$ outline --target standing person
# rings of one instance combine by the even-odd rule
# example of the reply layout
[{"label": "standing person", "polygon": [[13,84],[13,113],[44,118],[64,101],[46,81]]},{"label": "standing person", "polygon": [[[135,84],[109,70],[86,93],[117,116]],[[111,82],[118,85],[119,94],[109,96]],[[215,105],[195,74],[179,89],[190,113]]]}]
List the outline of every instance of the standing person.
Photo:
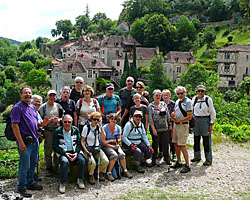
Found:
[{"label": "standing person", "polygon": [[203,144],[206,161],[202,164],[205,166],[209,166],[212,165],[212,153],[211,138],[211,134],[213,126],[214,121],[216,117],[216,112],[213,103],[212,98],[206,95],[206,90],[205,86],[201,85],[197,85],[197,96],[193,97],[192,101],[194,114],[196,123],[195,122],[194,133],[194,158],[190,161],[193,162],[197,162],[201,160],[201,155],[200,144],[201,136],[203,139]]},{"label": "standing person", "polygon": [[95,98],[91,98],[94,94],[94,90],[89,85],[85,85],[82,91],[82,93],[84,97],[79,99],[76,104],[78,120],[78,125],[80,133],[82,132],[83,127],[86,123],[90,114],[93,112],[100,112],[100,107],[98,102]]},{"label": "standing person", "polygon": [[82,89],[84,81],[82,77],[79,76],[75,78],[75,85],[72,90],[70,94],[70,99],[72,99],[75,103],[76,104],[79,99],[82,98],[83,98],[82,93]]},{"label": "standing person", "polygon": [[[30,86],[24,86],[20,92],[21,101],[18,102],[13,108],[11,112],[11,116],[12,128],[17,141],[17,145],[18,149],[19,157],[18,182],[17,187],[18,192],[24,197],[29,198],[33,196],[26,189],[33,190],[41,190],[44,188],[40,185],[36,184],[34,178],[35,168],[37,163],[38,155],[39,142],[38,141],[38,134],[37,132],[39,123],[38,120],[38,115],[35,106],[31,104],[32,92]],[[44,118],[44,126],[48,122],[48,118]]]},{"label": "standing person", "polygon": [[[150,158],[154,152],[153,148],[151,147],[149,142],[143,125],[141,121],[141,120],[143,116],[142,112],[138,110],[137,109],[134,113],[133,118],[128,122],[126,124],[124,128],[122,139],[123,144],[125,148],[132,152],[135,164],[134,169],[139,173],[145,173],[145,172],[140,166],[140,162],[142,153],[144,153],[144,158],[145,160]],[[152,167],[152,165],[146,162],[146,166],[148,167]]]},{"label": "standing person", "polygon": [[105,127],[103,127],[105,134],[105,138],[103,142],[103,146],[102,148],[105,153],[109,159],[109,163],[107,171],[107,178],[110,182],[115,180],[111,172],[118,158],[124,171],[123,175],[129,178],[132,178],[132,176],[128,171],[126,165],[125,153],[123,151],[119,145],[121,141],[121,128],[117,123],[119,122],[119,118],[116,114],[112,113],[110,113],[108,119],[109,117],[109,123],[103,126]]},{"label": "standing person", "polygon": [[174,143],[177,157],[177,161],[174,166],[170,166],[175,169],[182,167],[181,160],[181,155],[180,157],[181,151],[183,155],[185,160],[185,164],[184,168],[179,172],[183,173],[187,173],[191,170],[189,164],[189,158],[188,153],[186,147],[187,140],[189,133],[189,122],[192,118],[192,101],[188,98],[186,96],[186,88],[181,86],[178,86],[175,90],[175,92],[178,98],[175,105],[175,110],[171,115],[171,120],[175,122],[174,124],[173,131],[173,138],[172,142]]},{"label": "standing person", "polygon": [[112,83],[108,83],[106,87],[106,95],[99,97],[98,101],[101,108],[101,111],[103,120],[103,124],[107,124],[108,122],[108,115],[111,113],[116,113],[116,114],[118,117],[121,113],[121,101],[119,96],[113,94],[114,90],[114,86]]},{"label": "standing person", "polygon": [[76,127],[77,125],[77,120],[76,107],[75,102],[71,99],[70,98],[71,91],[70,87],[66,86],[65,86],[60,90],[61,98],[62,99],[57,99],[55,102],[61,105],[65,112],[64,114],[69,114],[73,119],[73,123]]},{"label": "standing person", "polygon": [[153,139],[152,145],[154,152],[152,160],[152,165],[155,166],[158,153],[158,151],[159,139],[162,143],[164,160],[169,166],[170,165],[169,148],[169,146],[168,125],[170,121],[170,116],[169,114],[167,105],[162,101],[161,100],[161,91],[157,89],[153,91],[153,96],[154,102],[150,103],[148,108],[149,112],[149,125],[151,126],[152,132],[152,141]]},{"label": "standing person", "polygon": [[[170,90],[166,90],[168,89],[162,91],[162,96],[164,101],[168,108],[169,115],[171,116],[171,114],[174,110],[175,106],[175,102],[170,99],[171,95],[171,94]],[[169,132],[168,130],[169,134],[169,139],[170,149],[172,156],[172,160],[175,161],[176,161],[176,157],[174,144],[172,142],[173,128],[172,123],[173,125],[172,121],[170,121]],[[159,146],[159,150],[162,149],[161,141],[160,140]]]},{"label": "standing person", "polygon": [[121,100],[122,104],[122,109],[121,114],[122,118],[121,123],[122,121],[122,129],[129,120],[129,110],[127,111],[125,115],[124,114],[125,110],[128,106],[131,96],[132,95],[136,93],[136,91],[134,87],[133,89],[134,82],[134,78],[130,76],[126,78],[126,87],[122,88],[119,92],[119,96]]},{"label": "standing person", "polygon": [[84,182],[84,177],[85,159],[83,155],[83,153],[81,149],[81,139],[80,134],[78,128],[72,125],[73,121],[72,116],[67,114],[63,116],[62,122],[63,126],[60,127],[55,130],[53,137],[53,148],[59,158],[60,162],[60,179],[59,192],[61,193],[65,193],[65,188],[67,181],[68,172],[70,163],[77,163],[78,165],[78,175],[77,184],[80,190],[85,188]]},{"label": "standing person", "polygon": [[56,98],[56,91],[54,90],[49,90],[47,94],[47,102],[41,105],[39,109],[39,113],[43,120],[46,116],[49,118],[49,122],[45,129],[44,151],[45,157],[45,162],[47,174],[47,177],[52,177],[56,170],[59,161],[55,154],[54,153],[53,158],[55,169],[53,169],[52,158],[52,154],[53,150],[52,146],[53,140],[53,134],[55,130],[55,129],[59,127],[59,124],[64,113],[64,111],[61,105],[55,102]]},{"label": "standing person", "polygon": [[100,113],[98,112],[94,112],[89,115],[89,117],[90,123],[84,126],[83,129],[81,137],[81,144],[84,151],[84,154],[88,161],[89,183],[91,184],[95,184],[94,173],[97,163],[96,165],[96,160],[101,163],[98,163],[100,169],[99,172],[100,175],[99,178],[100,181],[105,181],[105,179],[104,175],[106,171],[109,161],[107,157],[100,147],[100,142],[105,140],[105,133],[102,126],[102,118]]}]

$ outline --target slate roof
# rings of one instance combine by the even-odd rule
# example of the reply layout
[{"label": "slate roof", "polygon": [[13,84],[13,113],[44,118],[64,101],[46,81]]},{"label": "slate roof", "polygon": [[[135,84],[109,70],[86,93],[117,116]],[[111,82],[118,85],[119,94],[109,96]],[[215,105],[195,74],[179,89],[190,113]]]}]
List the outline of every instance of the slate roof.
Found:
[{"label": "slate roof", "polygon": [[123,48],[123,45],[134,45],[135,42],[137,47],[142,45],[136,41],[131,35],[124,36],[110,35],[112,36],[105,37],[101,42],[100,46],[103,47],[108,47],[113,48],[111,47]]},{"label": "slate roof", "polygon": [[250,46],[242,45],[230,45],[230,46],[217,50],[220,51],[243,51],[245,52],[248,51],[246,52],[250,51]]},{"label": "slate roof", "polygon": [[195,57],[194,57],[192,52],[188,52],[174,51],[170,51],[169,53],[164,56],[164,62],[167,63],[182,63],[184,64],[195,63],[196,61]]}]

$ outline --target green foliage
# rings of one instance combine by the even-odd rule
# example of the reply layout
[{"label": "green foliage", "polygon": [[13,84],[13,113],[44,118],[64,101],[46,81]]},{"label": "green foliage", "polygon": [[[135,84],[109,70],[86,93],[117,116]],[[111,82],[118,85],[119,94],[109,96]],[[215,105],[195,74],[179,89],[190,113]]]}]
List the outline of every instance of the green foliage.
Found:
[{"label": "green foliage", "polygon": [[73,30],[73,26],[70,20],[60,20],[56,22],[56,29],[52,29],[51,32],[52,36],[55,37],[62,35],[62,37],[66,40],[70,39],[69,38],[70,32],[71,34]]},{"label": "green foliage", "polygon": [[77,37],[80,37],[82,35],[82,31],[83,31],[87,32],[86,31],[90,25],[90,23],[91,23],[89,18],[85,15],[81,15],[75,18],[77,19],[75,19],[76,23],[75,25],[76,29]]},{"label": "green foliage", "polygon": [[203,42],[207,43],[209,49],[210,46],[211,48],[211,44],[215,41],[216,37],[216,34],[214,28],[212,27],[207,26],[204,31],[202,38]]},{"label": "green foliage", "polygon": [[137,82],[138,78],[138,72],[136,62],[136,45],[134,42],[133,51],[133,63],[131,67],[130,65],[130,72],[129,76],[132,76],[134,79],[135,83]]},{"label": "green foliage", "polygon": [[250,0],[239,0],[239,5],[240,9],[243,13],[245,19],[248,20],[250,17]]},{"label": "green foliage", "polygon": [[91,21],[93,24],[99,24],[97,23],[101,20],[99,19],[103,19],[106,20],[107,18],[106,14],[104,13],[99,12],[97,13],[93,16],[93,17]]},{"label": "green foliage", "polygon": [[126,85],[126,78],[129,76],[130,72],[129,62],[128,60],[127,51],[125,54],[124,67],[124,69],[121,77],[120,84],[121,87],[125,87]]},{"label": "green foliage", "polygon": [[22,54],[20,57],[20,60],[23,61],[30,61],[34,64],[35,63],[37,59],[42,59],[43,57],[43,56],[38,50],[34,49],[26,49]]},{"label": "green foliage", "polygon": [[6,80],[6,76],[4,72],[0,72],[0,86],[4,86]]},{"label": "green foliage", "polygon": [[20,99],[20,86],[14,83],[6,83],[5,86],[5,91],[0,98],[3,104],[7,106],[12,104],[16,104]]},{"label": "green foliage", "polygon": [[239,86],[240,90],[243,92],[243,95],[245,91],[246,95],[249,95],[250,93],[250,77],[245,77],[243,81]]},{"label": "green foliage", "polygon": [[225,0],[212,0],[212,2],[209,7],[208,10],[208,15],[212,21],[216,21],[214,22],[226,20],[229,18],[229,13],[231,6],[229,1]]},{"label": "green foliage", "polygon": [[182,15],[177,21],[175,24],[178,37],[178,38],[180,41],[182,37],[183,38],[187,37],[188,39],[189,40],[194,41],[196,38],[196,29],[194,25],[187,17]]},{"label": "green foliage", "polygon": [[38,39],[35,40],[37,50],[38,49],[42,48],[41,47],[41,44],[44,43],[46,43],[50,41],[50,39],[43,37],[40,36],[36,38]]},{"label": "green foliage", "polygon": [[19,67],[19,71],[22,73],[24,80],[25,78],[32,69],[34,69],[34,65],[31,61],[27,61],[27,62],[20,63]]},{"label": "green foliage", "polygon": [[37,59],[35,64],[35,68],[38,69],[40,69],[46,67],[51,67],[52,65],[52,59]]},{"label": "green foliage", "polygon": [[135,20],[131,27],[131,33],[130,31],[131,35],[135,38],[135,40],[142,44],[144,44],[145,36],[144,30],[146,29],[147,25],[147,18],[149,17],[148,15],[146,16]]},{"label": "green foliage", "polygon": [[5,74],[7,79],[9,79],[13,82],[14,82],[18,79],[17,78],[16,72],[17,68],[13,66],[8,66],[4,71]]},{"label": "green foliage", "polygon": [[106,80],[103,78],[99,77],[96,79],[96,83],[97,89],[99,92],[104,91],[105,91],[105,90],[107,83],[112,82],[111,80]]},{"label": "green foliage", "polygon": [[47,85],[46,78],[47,78],[47,74],[45,70],[42,68],[43,69],[35,70],[37,69],[33,69],[27,74],[28,75],[24,77],[24,80],[29,86],[33,87],[40,88]]},{"label": "green foliage", "polygon": [[9,64],[8,63],[13,59],[16,60],[17,58],[17,49],[15,45],[11,45],[10,42],[10,40],[6,39],[0,39],[0,64],[5,66]]}]

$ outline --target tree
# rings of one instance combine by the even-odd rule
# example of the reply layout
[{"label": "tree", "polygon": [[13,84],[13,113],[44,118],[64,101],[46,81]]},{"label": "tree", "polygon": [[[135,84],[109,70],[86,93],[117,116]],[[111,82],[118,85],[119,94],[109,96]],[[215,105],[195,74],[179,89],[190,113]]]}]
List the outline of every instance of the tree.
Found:
[{"label": "tree", "polygon": [[125,54],[124,67],[123,72],[121,77],[120,84],[121,87],[125,87],[126,85],[126,79],[130,74],[130,70],[128,58],[127,54],[127,50]]},{"label": "tree", "polygon": [[212,2],[209,7],[208,10],[208,15],[212,21],[216,22],[219,21],[227,20],[229,17],[230,12],[229,12],[231,7],[230,2],[227,0],[212,0]]},{"label": "tree", "polygon": [[35,68],[38,69],[40,69],[46,67],[51,67],[52,65],[52,60],[50,59],[37,59],[35,64]]},{"label": "tree", "polygon": [[239,5],[240,9],[243,13],[245,19],[249,19],[250,17],[250,0],[239,0]]},{"label": "tree", "polygon": [[62,35],[62,37],[66,40],[70,39],[69,38],[70,32],[71,34],[73,30],[73,26],[70,20],[61,20],[56,22],[56,29],[52,29],[51,32],[52,36],[55,37]]},{"label": "tree", "polygon": [[22,61],[32,61],[30,62],[35,63],[37,59],[42,59],[43,57],[43,56],[38,50],[34,49],[26,49],[24,53],[23,52],[19,59]]},{"label": "tree", "polygon": [[178,34],[178,38],[179,42],[182,38],[186,38],[186,36],[189,40],[194,41],[196,38],[196,30],[194,25],[187,17],[182,15],[177,21],[175,24],[177,33]]},{"label": "tree", "polygon": [[5,85],[6,90],[4,91],[6,91],[3,97],[1,97],[1,99],[4,105],[7,107],[8,105],[15,104],[20,100],[20,86],[18,84],[14,83],[9,83]]},{"label": "tree", "polygon": [[82,31],[86,32],[86,31],[90,25],[91,23],[89,18],[85,15],[81,15],[75,18],[76,22],[76,24],[75,25],[77,29],[77,35],[78,37],[82,35]]},{"label": "tree", "polygon": [[98,24],[98,28],[100,32],[101,30],[104,34],[110,30],[111,30],[112,27],[116,25],[116,22],[111,20],[112,19],[103,20],[105,19],[100,19]]},{"label": "tree", "polygon": [[16,60],[17,58],[17,50],[16,45],[12,45],[10,42],[10,40],[6,39],[0,39],[0,64],[4,65],[4,66],[8,65],[8,62],[12,59]]},{"label": "tree", "polygon": [[35,41],[37,49],[40,49],[42,43],[46,43],[50,41],[50,39],[47,39],[49,38],[39,36],[38,38],[37,36],[37,39]]},{"label": "tree", "polygon": [[106,20],[107,18],[106,14],[104,13],[99,12],[95,14],[91,21],[92,23],[97,24],[99,24],[97,23],[101,20],[99,19],[102,19]]},{"label": "tree", "polygon": [[150,72],[148,76],[149,83],[148,84],[150,94],[151,92],[152,94],[153,90],[158,89],[162,90],[165,89],[170,89],[170,91],[173,87],[173,85],[171,81],[167,76],[166,71],[163,65],[164,57],[163,59],[162,53],[157,54],[159,55],[154,56],[154,57],[151,62],[150,68]]},{"label": "tree", "polygon": [[4,72],[6,76],[6,78],[11,80],[11,82],[15,82],[17,80],[16,69],[17,71],[16,67],[12,66],[8,66],[4,71]]},{"label": "tree", "polygon": [[6,80],[6,76],[4,72],[0,72],[0,86],[4,86]]},{"label": "tree", "polygon": [[32,69],[24,79],[25,82],[32,87],[36,87],[38,89],[46,85],[47,84],[46,80],[47,78],[47,74],[45,70],[43,69],[35,70],[37,69]]},{"label": "tree", "polygon": [[207,26],[204,31],[202,38],[203,42],[206,42],[208,46],[208,48],[210,48],[212,43],[214,42],[216,38],[216,34],[214,28],[212,27]]},{"label": "tree", "polygon": [[139,19],[137,19],[135,20],[131,27],[131,34],[135,39],[137,41],[143,45],[144,44],[145,36],[144,30],[145,30],[147,26],[147,22],[149,15],[143,17]]},{"label": "tree", "polygon": [[245,77],[243,81],[239,86],[240,90],[244,92],[248,95],[250,94],[250,77]]},{"label": "tree", "polygon": [[90,18],[90,10],[88,4],[86,6],[85,16],[88,18]]},{"label": "tree", "polygon": [[25,78],[32,69],[34,69],[34,65],[31,61],[27,61],[27,62],[20,63],[19,70],[24,78]]},{"label": "tree", "polygon": [[138,72],[136,62],[136,57],[137,59],[136,54],[136,45],[134,42],[133,51],[133,63],[131,67],[130,65],[130,69],[129,72],[130,70],[129,76],[132,76],[134,79],[135,83],[137,82],[138,78]]}]

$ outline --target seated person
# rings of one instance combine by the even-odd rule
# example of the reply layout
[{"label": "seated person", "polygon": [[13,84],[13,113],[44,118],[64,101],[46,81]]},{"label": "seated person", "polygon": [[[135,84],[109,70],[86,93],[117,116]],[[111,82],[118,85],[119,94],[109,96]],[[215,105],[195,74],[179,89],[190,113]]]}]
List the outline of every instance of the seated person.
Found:
[{"label": "seated person", "polygon": [[125,154],[119,145],[119,143],[121,140],[121,127],[117,124],[119,120],[119,117],[114,113],[112,113],[108,115],[109,123],[105,125],[104,125],[103,129],[104,129],[106,135],[104,140],[103,143],[104,146],[102,148],[105,153],[109,159],[109,164],[107,172],[107,179],[110,181],[114,181],[114,177],[113,177],[111,172],[119,156],[119,159],[122,167],[124,171],[123,175],[129,178],[132,178],[132,176],[127,170],[126,165]]},{"label": "seated person", "polygon": [[98,112],[92,112],[89,116],[90,123],[84,126],[83,129],[81,139],[81,144],[84,151],[85,159],[86,157],[88,161],[89,183],[91,184],[95,184],[94,173],[96,167],[96,163],[95,159],[99,162],[98,165],[98,181],[105,181],[104,175],[106,171],[109,161],[107,157],[100,147],[100,141],[104,141],[105,139],[105,133],[102,126],[102,118],[100,113]]},{"label": "seated person", "polygon": [[77,184],[80,189],[84,189],[85,187],[83,180],[84,180],[84,175],[85,159],[81,150],[81,143],[80,134],[78,128],[72,125],[73,120],[71,116],[67,114],[63,117],[62,122],[63,126],[60,127],[55,130],[53,138],[53,148],[55,152],[59,158],[60,162],[60,179],[61,177],[59,188],[59,192],[61,193],[65,193],[65,186],[67,182],[67,180],[69,164],[74,162],[78,163],[78,175]]},{"label": "seated person", "polygon": [[[134,113],[133,118],[128,122],[126,124],[124,128],[122,139],[125,148],[129,149],[133,154],[133,156],[135,164],[135,170],[140,173],[144,173],[145,171],[140,168],[140,160],[142,152],[144,153],[144,159],[147,159],[151,157],[154,151],[149,142],[143,125],[141,121],[143,114],[141,111],[137,110]],[[150,167],[150,165],[147,166]]]}]

